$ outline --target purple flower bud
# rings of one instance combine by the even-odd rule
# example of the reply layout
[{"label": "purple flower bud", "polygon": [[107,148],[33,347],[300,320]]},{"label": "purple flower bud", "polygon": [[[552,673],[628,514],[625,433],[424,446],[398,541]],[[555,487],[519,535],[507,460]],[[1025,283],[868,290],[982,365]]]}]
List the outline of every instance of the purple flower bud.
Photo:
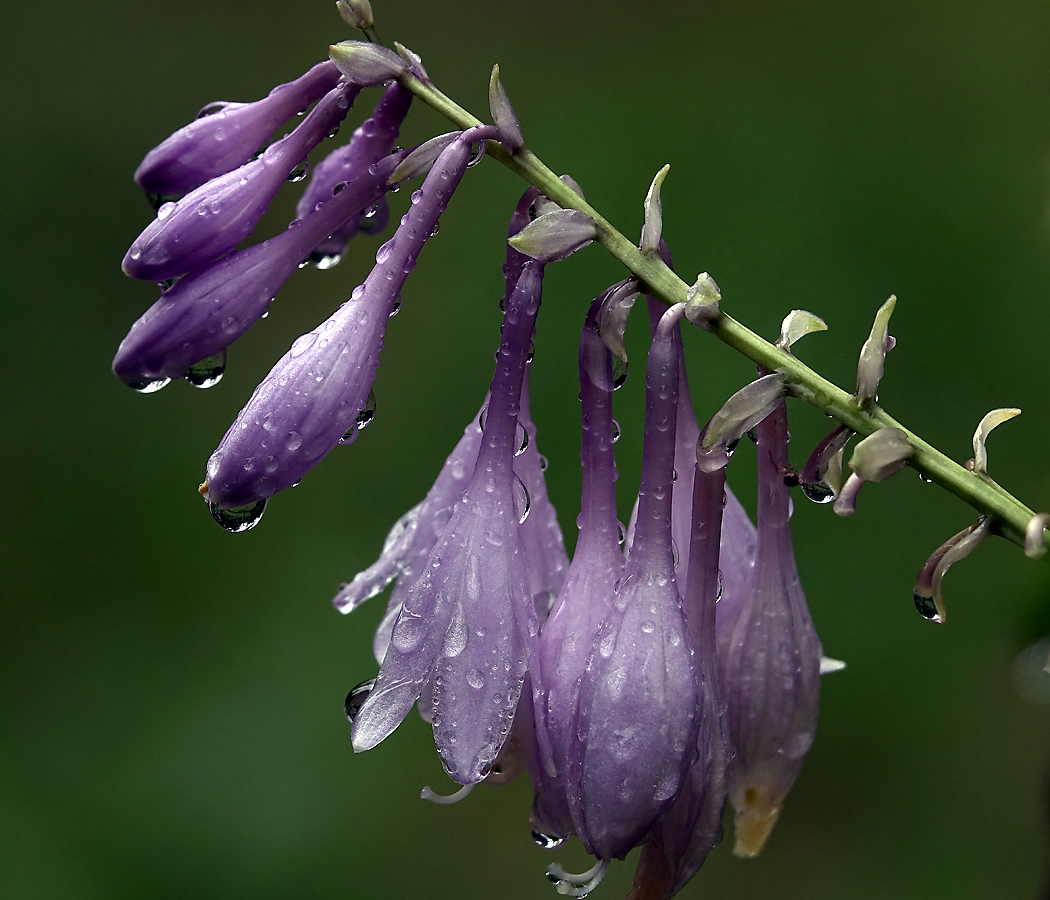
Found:
[{"label": "purple flower bud", "polygon": [[261,383],[210,459],[204,496],[214,508],[227,509],[254,504],[297,482],[353,430],[366,401],[375,373],[387,322],[398,301],[402,285],[466,169],[472,143],[486,138],[495,130],[490,126],[477,126],[464,132],[442,155],[419,191],[413,193],[412,204],[393,238],[378,250],[376,267],[340,309],[314,331],[300,337]]},{"label": "purple flower bud", "polygon": [[250,103],[214,102],[204,107],[196,120],[176,132],[148,153],[135,173],[135,180],[144,191],[152,194],[182,196],[213,178],[239,167],[253,157],[267,138],[279,125],[297,112],[306,108],[334,87],[340,74],[330,61],[317,64],[295,81],[275,87],[266,98]]},{"label": "purple flower bud", "polygon": [[340,72],[361,87],[373,87],[396,78],[408,68],[397,53],[379,45],[360,41],[344,41],[329,47],[330,58]]},{"label": "purple flower bud", "polygon": [[348,24],[364,31],[372,28],[374,23],[373,12],[369,0],[337,0],[336,6],[341,18]]},{"label": "purple flower bud", "polygon": [[598,630],[610,613],[615,586],[623,574],[624,561],[619,545],[615,498],[616,469],[613,456],[612,367],[610,352],[596,332],[593,324],[613,289],[609,289],[593,302],[584,322],[579,351],[579,368],[583,434],[581,450],[583,473],[579,535],[566,580],[540,636],[536,705],[537,739],[541,754],[532,771],[536,796],[532,829],[553,843],[575,832],[566,796],[568,756],[575,746],[572,726],[580,682]]},{"label": "purple flower bud", "polygon": [[358,91],[354,84],[341,84],[330,91],[292,133],[268,147],[260,157],[192,191],[179,201],[161,207],[156,218],[133,242],[122,263],[122,268],[129,276],[145,280],[164,281],[204,265],[229,251],[250,234],[277,192],[307,157],[308,153],[345,117]]},{"label": "purple flower bud", "polygon": [[[349,143],[333,151],[313,168],[309,181],[297,205],[296,215],[303,219],[318,203],[330,198],[339,184],[351,181],[391,152],[402,124],[408,112],[413,95],[394,81],[385,91],[370,117],[355,130]],[[329,268],[339,261],[349,240],[360,230],[375,232],[381,230],[385,223],[386,201],[382,198],[377,205],[369,205],[320,243],[309,256],[321,268]]]},{"label": "purple flower bud", "polygon": [[787,415],[782,402],[758,427],[758,523],[756,561],[742,601],[728,604],[725,596],[718,606],[716,624],[720,678],[726,704],[730,737],[736,754],[732,768],[729,797],[736,811],[736,854],[757,855],[770,832],[786,796],[813,741],[817,722],[821,649],[800,585],[794,558],[789,519],[790,497],[781,472],[787,465]]},{"label": "purple flower bud", "polygon": [[489,104],[493,121],[500,133],[500,141],[511,155],[524,145],[519,123],[516,115],[505,90],[499,78],[499,65],[494,65],[490,78],[489,95]]},{"label": "purple flower bud", "polygon": [[644,836],[671,804],[696,753],[699,690],[681,599],[675,584],[671,536],[671,506],[678,393],[678,350],[670,336],[685,307],[679,304],[664,315],[650,351],[647,373],[647,405],[638,522],[623,574],[581,680],[575,731],[578,744],[569,752],[568,795],[576,831],[587,850],[600,859],[623,858]]},{"label": "purple flower bud", "polygon": [[344,189],[283,232],[265,242],[234,253],[189,274],[174,284],[134,325],[120,346],[113,363],[113,370],[125,383],[141,391],[168,379],[182,377],[193,364],[223,351],[264,315],[278,290],[317,243],[365,205],[373,203],[387,191],[386,180],[399,158],[391,156],[346,185]]},{"label": "purple flower bud", "polygon": [[358,752],[374,747],[396,728],[429,682],[433,692],[433,726],[438,750],[450,778],[466,786],[484,779],[509,733],[538,628],[513,498],[513,454],[521,385],[540,295],[543,267],[531,263],[522,273],[505,314],[502,344],[492,385],[479,456],[474,473],[420,579],[409,590],[374,689],[354,720],[353,743]]}]

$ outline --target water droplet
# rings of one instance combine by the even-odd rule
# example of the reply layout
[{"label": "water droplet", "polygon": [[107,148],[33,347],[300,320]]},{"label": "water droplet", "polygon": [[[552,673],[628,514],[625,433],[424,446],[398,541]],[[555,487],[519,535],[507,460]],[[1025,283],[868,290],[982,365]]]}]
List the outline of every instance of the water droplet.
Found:
[{"label": "water droplet", "polygon": [[566,839],[565,837],[556,837],[531,830],[531,836],[534,842],[543,849],[552,849],[556,848],[564,843]]},{"label": "water droplet", "polygon": [[516,436],[518,436],[517,446],[514,452],[514,456],[518,456],[525,452],[529,445],[529,436],[527,430],[522,426],[520,422],[516,422]]},{"label": "water droplet", "polygon": [[519,524],[523,524],[528,516],[531,504],[531,500],[527,489],[522,480],[515,474],[514,504],[515,512],[518,516]]},{"label": "water droplet", "polygon": [[287,180],[292,183],[299,182],[305,178],[309,167],[309,163],[308,160],[304,159],[289,173]]},{"label": "water droplet", "polygon": [[619,389],[625,382],[628,375],[628,363],[614,355],[612,361],[613,387],[614,391]]},{"label": "water droplet", "polygon": [[207,117],[223,111],[228,104],[227,101],[217,101],[206,104],[198,113],[196,117],[198,119]]},{"label": "water droplet", "polygon": [[915,606],[919,613],[927,620],[942,624],[943,620],[938,611],[934,602],[933,597],[924,596],[914,592],[913,598]]},{"label": "water droplet", "polygon": [[158,211],[160,207],[169,203],[174,203],[181,199],[182,195],[150,192],[146,192],[146,198],[155,211]]},{"label": "water droplet", "polygon": [[468,168],[478,165],[485,154],[486,144],[483,140],[471,145],[471,153],[470,158],[467,164]]},{"label": "water droplet", "polygon": [[327,270],[333,268],[340,263],[343,257],[342,253],[326,253],[314,250],[307,259],[319,270]]},{"label": "water droplet", "polygon": [[208,503],[209,510],[214,520],[224,529],[232,533],[241,533],[254,527],[260,521],[269,500],[265,498],[252,504],[245,506],[226,509],[219,509],[216,504]]},{"label": "water droplet", "polygon": [[355,426],[356,431],[366,428],[373,421],[376,410],[376,401],[374,392],[370,390],[365,402],[365,405],[358,414]]},{"label": "water droplet", "polygon": [[284,444],[287,450],[291,452],[295,452],[302,446],[303,440],[302,436],[296,431],[289,431],[285,437]]},{"label": "water droplet", "polygon": [[544,455],[539,455],[539,463],[541,471],[546,471],[549,465],[548,459]]},{"label": "water droplet", "polygon": [[338,133],[340,129],[340,124],[336,123],[332,129],[327,133],[326,137],[330,139],[335,137]]},{"label": "water droplet", "polygon": [[812,501],[821,504],[825,504],[831,502],[835,499],[835,491],[825,482],[822,481],[815,484],[801,483],[801,489],[805,496]]},{"label": "water droplet", "polygon": [[191,366],[184,376],[185,380],[195,387],[202,389],[211,388],[220,382],[227,366],[227,352],[224,348],[219,353],[202,360]]},{"label": "water droplet", "polygon": [[297,268],[301,270],[310,264],[311,260],[309,256],[302,260],[298,263]]},{"label": "water droplet", "polygon": [[466,674],[466,679],[469,686],[477,690],[483,689],[485,682],[484,677],[480,670],[475,667],[471,667]]},{"label": "water droplet", "polygon": [[375,686],[376,678],[372,678],[365,681],[354,687],[348,694],[344,702],[344,710],[348,721],[352,723],[360,709],[367,700]]},{"label": "water droplet", "polygon": [[724,585],[724,581],[721,569],[717,570],[717,583],[715,600],[716,604],[722,598]]},{"label": "water droplet", "polygon": [[356,424],[345,432],[343,436],[339,439],[338,444],[346,446],[353,443],[357,436],[358,431],[358,427]]},{"label": "water droplet", "polygon": [[392,318],[397,315],[400,310],[401,306],[401,299],[399,294],[395,301],[393,306],[389,314],[389,317]]},{"label": "water droplet", "polygon": [[400,189],[400,183],[396,183],[389,186],[388,191],[390,193],[397,193]]},{"label": "water droplet", "polygon": [[157,392],[171,382],[171,378],[162,378],[144,382],[139,382],[128,384],[132,389],[140,393],[147,394]]},{"label": "water droplet", "polygon": [[757,434],[757,428],[753,428],[746,432],[747,437],[752,441],[750,442],[757,444],[758,439]]},{"label": "water droplet", "polygon": [[415,190],[412,194],[410,200],[413,205],[417,205],[423,198],[423,192],[420,190]]},{"label": "water droplet", "polygon": [[612,437],[612,442],[615,444],[619,439],[621,435],[621,429],[619,424],[614,418],[612,421],[612,428],[613,432]]},{"label": "water droplet", "polygon": [[621,522],[617,522],[617,534],[618,544],[622,547],[626,540],[626,531]]},{"label": "water droplet", "polygon": [[160,206],[157,211],[157,218],[160,220],[164,220],[170,216],[175,210],[177,206],[176,202],[166,202]]},{"label": "water droplet", "polygon": [[429,237],[435,237],[439,232],[439,223],[435,222],[429,233]]},{"label": "water droplet", "polygon": [[921,472],[917,474],[921,482],[926,483],[932,483],[933,479],[926,476]]},{"label": "water droplet", "polygon": [[377,214],[378,210],[378,203],[374,203],[366,209],[361,210],[360,214],[363,218],[368,219],[372,218]]}]

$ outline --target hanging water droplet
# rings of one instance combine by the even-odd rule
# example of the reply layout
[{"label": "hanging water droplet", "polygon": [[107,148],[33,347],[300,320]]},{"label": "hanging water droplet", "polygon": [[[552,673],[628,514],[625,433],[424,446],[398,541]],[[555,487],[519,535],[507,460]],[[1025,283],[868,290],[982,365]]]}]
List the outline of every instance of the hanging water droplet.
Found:
[{"label": "hanging water droplet", "polygon": [[739,444],[740,440],[739,438],[732,441],[726,445],[725,451],[728,458],[731,458],[735,452]]},{"label": "hanging water droplet", "polygon": [[924,596],[914,592],[913,597],[915,606],[918,611],[926,620],[942,624],[943,620],[935,604],[933,597]]},{"label": "hanging water droplet", "polygon": [[918,476],[921,481],[925,483],[932,483],[933,479],[927,476],[920,472]]},{"label": "hanging water droplet", "polygon": [[801,482],[801,490],[808,499],[819,504],[825,504],[831,502],[835,499],[835,491],[825,482],[822,481],[815,484]]},{"label": "hanging water droplet", "polygon": [[374,203],[369,207],[362,210],[360,214],[363,218],[368,219],[372,218],[377,214],[378,210],[378,203]]},{"label": "hanging water droplet", "polygon": [[523,524],[528,516],[531,504],[531,499],[527,489],[521,479],[515,474],[514,502],[515,512],[518,516],[519,524]]},{"label": "hanging water droplet", "polygon": [[400,295],[398,295],[390,312],[388,317],[392,318],[397,315],[400,310],[401,306],[401,300]]},{"label": "hanging water droplet", "polygon": [[396,183],[389,186],[388,191],[390,193],[397,193],[400,189],[400,183]]},{"label": "hanging water droplet", "polygon": [[439,223],[435,222],[429,233],[429,237],[433,237],[437,235],[440,229],[439,227]]},{"label": "hanging water droplet", "polygon": [[215,521],[224,529],[232,533],[241,533],[254,527],[260,521],[269,500],[265,498],[252,504],[228,509],[219,509],[215,503],[208,502],[209,511]]},{"label": "hanging water droplet", "polygon": [[556,848],[564,843],[566,839],[565,837],[557,837],[545,834],[535,831],[531,831],[531,836],[534,842],[543,849],[552,849]]},{"label": "hanging water droplet", "polygon": [[487,404],[479,414],[478,421],[478,425],[483,432],[485,425],[488,408]]},{"label": "hanging water droplet", "polygon": [[470,158],[467,164],[467,168],[475,166],[479,163],[485,154],[486,142],[480,141],[471,145],[471,153]]},{"label": "hanging water droplet", "polygon": [[500,299],[499,304],[499,308],[501,312],[505,312],[507,305],[507,300],[506,295]]},{"label": "hanging water droplet", "polygon": [[140,393],[147,394],[157,392],[171,382],[171,378],[162,378],[144,382],[139,382],[128,384],[132,389]]},{"label": "hanging water droplet", "polygon": [[612,443],[616,443],[620,439],[621,433],[621,428],[617,420],[613,419],[612,422]]},{"label": "hanging water droplet", "polygon": [[267,311],[263,312],[260,318],[263,319],[267,318],[270,315],[269,310],[265,310]]},{"label": "hanging water droplet", "polygon": [[344,446],[353,443],[357,436],[358,431],[358,427],[356,424],[345,432],[343,436],[339,439],[338,444]]},{"label": "hanging water droplet", "polygon": [[717,574],[717,583],[715,599],[716,604],[722,598],[724,586],[724,582],[721,569],[718,569]]},{"label": "hanging water droplet", "polygon": [[549,465],[548,459],[544,455],[539,455],[539,463],[541,471],[546,471]]},{"label": "hanging water droplet", "polygon": [[310,264],[311,258],[308,256],[298,263],[297,268],[301,270]]},{"label": "hanging water droplet", "polygon": [[530,341],[530,344],[527,352],[526,359],[526,364],[530,364],[534,361],[535,351],[534,343]]},{"label": "hanging water droplet", "polygon": [[168,279],[164,280],[157,283],[163,292],[171,288],[182,276],[178,276]]},{"label": "hanging water droplet", "polygon": [[[527,430],[522,426],[520,422],[516,422],[516,436],[518,437],[517,446],[514,452],[514,456],[518,456],[525,452],[529,445],[529,436]],[[518,433],[520,429],[520,437]]]},{"label": "hanging water droplet", "polygon": [[361,708],[367,700],[375,686],[376,678],[372,678],[365,681],[354,687],[348,694],[344,702],[344,711],[349,722],[353,723],[354,719]]},{"label": "hanging water droplet", "polygon": [[157,218],[160,220],[164,220],[170,216],[175,210],[177,206],[177,202],[165,202],[157,209]]},{"label": "hanging water droplet", "polygon": [[309,161],[304,159],[291,171],[287,179],[289,182],[294,183],[301,181],[305,178],[309,167]]},{"label": "hanging water droplet", "polygon": [[618,390],[626,381],[628,374],[628,363],[614,355],[612,359],[613,391]]},{"label": "hanging water droplet", "polygon": [[227,366],[227,352],[225,348],[219,353],[193,364],[184,375],[185,380],[195,387],[202,389],[211,388],[220,382]]},{"label": "hanging water droplet", "polygon": [[618,520],[617,525],[617,534],[618,544],[622,547],[626,540],[626,531],[623,525]]},{"label": "hanging water droplet", "polygon": [[224,110],[229,103],[226,101],[216,101],[207,104],[201,108],[196,117],[198,119],[204,118],[220,112]]},{"label": "hanging water droplet", "polygon": [[339,253],[327,253],[314,250],[307,259],[319,270],[327,270],[333,268],[341,262],[343,255]]},{"label": "hanging water droplet", "polygon": [[326,137],[330,139],[335,137],[338,133],[340,129],[340,124],[336,123],[332,129],[327,133]]},{"label": "hanging water droplet", "polygon": [[365,402],[365,405],[358,414],[355,426],[356,430],[360,430],[365,428],[373,421],[376,410],[376,401],[374,392],[370,390]]},{"label": "hanging water droplet", "polygon": [[146,197],[155,212],[168,203],[174,203],[181,199],[182,195],[162,193],[146,192]]}]

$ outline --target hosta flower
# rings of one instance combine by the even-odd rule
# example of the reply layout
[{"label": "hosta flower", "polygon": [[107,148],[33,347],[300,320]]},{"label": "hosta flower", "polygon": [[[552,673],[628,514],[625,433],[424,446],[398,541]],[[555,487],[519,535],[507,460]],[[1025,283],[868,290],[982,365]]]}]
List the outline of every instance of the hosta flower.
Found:
[{"label": "hosta flower", "polygon": [[790,494],[782,476],[787,466],[787,422],[782,401],[758,426],[758,525],[756,561],[743,596],[736,604],[723,597],[716,620],[719,668],[726,704],[730,737],[735,752],[728,796],[736,811],[736,854],[750,856],[760,852],[814,739],[818,714],[821,649],[803,594],[795,564],[790,527]]},{"label": "hosta flower", "polygon": [[302,164],[311,150],[320,143],[345,116],[360,88],[352,83],[343,83],[329,91],[295,130],[266,149],[259,157],[197,188],[178,201],[161,206],[156,219],[133,242],[122,263],[124,272],[134,278],[162,281],[178,276],[213,260],[229,251],[250,234],[280,188]]},{"label": "hosta flower", "polygon": [[164,291],[155,304],[133,326],[120,345],[112,369],[124,382],[139,390],[153,389],[170,379],[184,376],[191,366],[223,351],[265,314],[277,292],[313,247],[349,217],[355,217],[363,204],[373,203],[388,191],[387,178],[398,165],[403,153],[385,158],[347,184],[343,189],[273,238],[227,256],[189,274]]},{"label": "hosta flower", "polygon": [[[328,199],[341,183],[351,181],[391,152],[411,103],[412,94],[394,81],[386,88],[371,117],[355,129],[351,141],[333,151],[312,168],[309,181],[297,205],[297,216],[304,219],[319,203]],[[382,230],[386,223],[387,209],[385,197],[361,206],[358,213],[321,240],[310,252],[310,257],[319,267],[328,268],[340,261],[348,242],[360,228],[371,233]]]},{"label": "hosta flower", "polygon": [[513,463],[521,387],[540,296],[543,264],[532,262],[522,271],[505,312],[503,337],[491,390],[478,458],[472,477],[422,574],[410,588],[398,618],[375,687],[353,722],[353,744],[358,752],[374,747],[394,730],[429,683],[432,689],[432,718],[436,745],[449,777],[466,786],[485,779],[510,730],[538,628],[514,499]]},{"label": "hosta flower", "polygon": [[647,372],[646,417],[638,522],[623,574],[596,639],[595,648],[582,675],[574,733],[577,743],[568,753],[568,799],[577,834],[590,853],[600,859],[621,858],[639,844],[673,800],[696,753],[699,689],[680,595],[676,587],[671,542],[671,508],[678,392],[678,352],[670,336],[685,307],[681,304],[668,311],[658,327],[650,352]]},{"label": "hosta flower", "polygon": [[266,98],[251,103],[215,102],[204,106],[196,120],[180,129],[147,154],[135,173],[135,179],[143,190],[150,194],[182,196],[210,180],[241,166],[254,156],[272,132],[283,122],[309,106],[334,87],[341,74],[332,62],[326,61],[316,65],[295,81],[275,87]]},{"label": "hosta flower", "polygon": [[393,238],[378,250],[375,268],[341,308],[314,331],[300,337],[264,379],[212,455],[202,493],[214,510],[259,506],[274,493],[297,482],[354,429],[374,379],[387,321],[399,302],[400,289],[466,169],[472,144],[493,134],[492,126],[475,126],[451,143],[435,163]]}]

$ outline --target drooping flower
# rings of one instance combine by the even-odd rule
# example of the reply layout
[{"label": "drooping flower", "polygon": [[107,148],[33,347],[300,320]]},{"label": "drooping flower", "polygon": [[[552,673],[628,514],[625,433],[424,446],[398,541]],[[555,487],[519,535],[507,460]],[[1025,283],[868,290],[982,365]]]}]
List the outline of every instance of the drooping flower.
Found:
[{"label": "drooping flower", "polygon": [[[355,129],[351,141],[331,152],[312,169],[308,183],[297,205],[297,217],[304,218],[320,203],[328,199],[341,183],[351,181],[391,152],[402,124],[408,112],[413,94],[394,81],[386,88],[371,117]],[[311,260],[321,268],[330,268],[340,260],[350,239],[361,229],[373,234],[385,227],[388,212],[385,197],[364,206],[336,230],[323,238],[309,254]]]},{"label": "drooping flower", "polygon": [[765,843],[815,736],[818,710],[821,648],[802,590],[794,558],[790,526],[790,496],[782,474],[787,468],[787,433],[786,412],[782,401],[758,426],[758,522],[756,560],[741,601],[734,603],[724,596],[717,609],[716,626],[720,679],[726,702],[729,733],[735,753],[728,796],[736,812],[736,844],[734,852],[745,857],[757,854]]},{"label": "drooping flower", "polygon": [[282,123],[317,100],[334,87],[341,74],[334,64],[327,60],[316,65],[295,81],[275,87],[266,98],[250,103],[241,103],[221,101],[207,104],[195,120],[177,131],[147,154],[135,173],[135,181],[149,194],[180,197],[216,177],[239,167],[251,159],[273,131]]},{"label": "drooping flower", "polygon": [[412,195],[412,205],[395,234],[376,254],[377,264],[363,284],[356,288],[348,301],[317,329],[297,339],[258,387],[209,460],[207,480],[201,490],[213,511],[260,506],[270,495],[297,482],[354,429],[374,379],[387,321],[398,303],[402,285],[466,169],[472,144],[495,133],[491,126],[477,126],[466,131],[446,148],[428,175],[421,189]]},{"label": "drooping flower", "polygon": [[232,253],[185,276],[162,293],[161,297],[134,325],[120,345],[112,369],[124,382],[139,390],[152,389],[172,378],[183,377],[194,364],[223,352],[265,314],[277,292],[314,246],[347,219],[357,215],[363,204],[373,204],[389,190],[387,180],[405,154],[398,154],[381,160],[279,234],[259,244]]},{"label": "drooping flower", "polygon": [[568,800],[576,831],[587,850],[599,859],[621,858],[640,843],[674,799],[696,754],[699,690],[681,598],[676,586],[671,541],[671,507],[678,394],[678,352],[671,338],[673,328],[684,311],[682,303],[668,311],[658,327],[648,358],[646,419],[638,522],[621,581],[613,596],[581,680],[574,732],[575,741],[568,754]]},{"label": "drooping flower", "polygon": [[248,236],[266,211],[280,187],[296,172],[312,149],[319,144],[346,115],[360,89],[359,85],[349,82],[337,85],[323,97],[299,126],[287,136],[269,146],[259,157],[196,188],[179,201],[161,206],[155,219],[133,242],[122,263],[123,272],[134,278],[157,281],[171,279],[201,266],[225,254]]},{"label": "drooping flower", "polygon": [[475,470],[420,578],[411,586],[399,615],[375,687],[353,721],[353,747],[359,752],[375,746],[395,729],[428,684],[432,687],[432,720],[437,748],[450,778],[466,786],[484,780],[509,733],[539,628],[513,498],[513,461],[521,386],[540,296],[543,265],[534,261],[525,267],[508,302],[496,371],[493,381]]}]

